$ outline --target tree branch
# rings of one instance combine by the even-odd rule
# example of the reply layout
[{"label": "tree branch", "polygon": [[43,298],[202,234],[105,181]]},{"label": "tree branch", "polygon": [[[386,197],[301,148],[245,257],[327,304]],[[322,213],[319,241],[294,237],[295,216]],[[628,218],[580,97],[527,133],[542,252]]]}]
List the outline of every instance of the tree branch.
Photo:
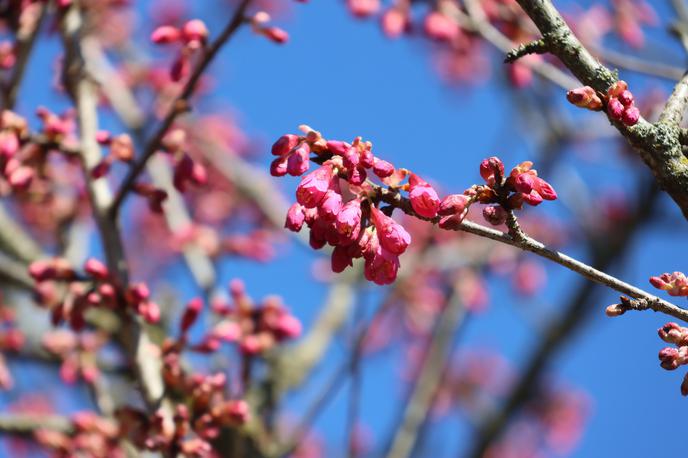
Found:
[{"label": "tree branch", "polygon": [[37,430],[46,429],[57,431],[65,433],[70,433],[73,429],[72,423],[68,418],[56,415],[34,414],[7,414],[0,416],[0,433],[11,434],[30,435],[34,434]]},{"label": "tree branch", "polygon": [[666,104],[664,109],[660,115],[659,122],[673,127],[678,128],[683,118],[688,102],[688,72],[686,72],[676,85]]}]

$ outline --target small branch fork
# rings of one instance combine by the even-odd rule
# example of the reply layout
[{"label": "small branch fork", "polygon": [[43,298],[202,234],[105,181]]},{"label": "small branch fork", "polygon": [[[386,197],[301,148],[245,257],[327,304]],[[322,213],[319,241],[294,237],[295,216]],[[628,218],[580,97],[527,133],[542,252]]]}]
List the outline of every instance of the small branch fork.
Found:
[{"label": "small branch fork", "polygon": [[[466,232],[493,240],[533,253],[563,266],[594,282],[611,288],[634,299],[641,301],[643,307],[633,308],[639,310],[651,309],[656,312],[660,312],[688,323],[688,311],[608,274],[558,251],[550,249],[542,243],[526,235],[518,225],[515,217],[512,213],[508,220],[512,235],[469,221],[463,221],[460,227],[455,230]],[[417,214],[413,209],[409,200],[396,191],[373,185],[378,199],[396,208],[411,216],[435,223],[439,221],[438,217],[431,219],[425,218]]]}]

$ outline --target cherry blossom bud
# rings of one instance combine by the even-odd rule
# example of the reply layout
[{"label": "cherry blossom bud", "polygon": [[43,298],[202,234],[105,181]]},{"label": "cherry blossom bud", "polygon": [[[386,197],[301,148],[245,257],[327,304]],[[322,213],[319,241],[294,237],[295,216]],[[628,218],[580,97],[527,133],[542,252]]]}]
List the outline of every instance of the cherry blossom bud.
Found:
[{"label": "cherry blossom bud", "polygon": [[579,107],[597,111],[601,109],[603,105],[602,101],[593,88],[589,86],[585,86],[568,91],[567,96],[567,100],[571,103]]},{"label": "cherry blossom bud", "polygon": [[353,265],[352,258],[349,254],[347,248],[341,245],[335,247],[332,253],[331,259],[331,263],[332,271],[336,273],[340,273],[344,271],[347,267]]},{"label": "cherry blossom bud", "polygon": [[534,177],[534,184],[533,188],[543,199],[548,200],[557,200],[557,193],[549,183],[539,177]]},{"label": "cherry blossom bud", "polygon": [[160,321],[161,313],[159,305],[157,303],[150,301],[146,301],[139,304],[139,312],[146,322],[150,324],[156,324]]},{"label": "cherry blossom bud", "polygon": [[86,273],[94,278],[94,279],[102,281],[109,279],[109,271],[106,265],[100,261],[94,258],[89,258],[84,265],[84,269]]},{"label": "cherry blossom bud", "polygon": [[685,334],[684,330],[681,326],[674,322],[668,322],[663,327],[658,329],[658,334],[661,339],[667,343],[680,344],[683,339]]},{"label": "cherry blossom bud", "polygon": [[133,142],[131,138],[128,134],[122,134],[113,138],[110,147],[110,151],[113,156],[117,159],[121,161],[127,162],[132,160],[134,156],[134,149]]},{"label": "cherry blossom bud", "polygon": [[261,342],[257,335],[247,335],[243,340],[240,345],[240,349],[243,354],[248,355],[257,355],[263,351],[263,347]]},{"label": "cherry blossom bud", "polygon": [[286,157],[279,157],[272,161],[270,167],[270,174],[273,176],[278,177],[286,175],[288,171],[288,159],[290,158]]},{"label": "cherry blossom bud", "polygon": [[337,190],[331,189],[327,191],[325,196],[320,204],[318,213],[320,217],[327,221],[333,221],[341,210],[343,205],[342,204],[342,196]]},{"label": "cherry blossom bud", "polygon": [[232,400],[227,402],[226,411],[230,418],[237,424],[244,424],[249,420],[250,416],[249,406],[247,402],[243,400]]},{"label": "cherry blossom bud", "polygon": [[17,190],[27,189],[32,181],[35,174],[33,169],[29,167],[22,165],[12,171],[8,178],[8,182],[13,189],[19,189]]},{"label": "cherry blossom bud", "polygon": [[615,120],[621,120],[625,109],[622,103],[616,98],[611,98],[608,103],[607,111],[610,117]]},{"label": "cherry blossom bud", "polygon": [[179,40],[181,35],[180,30],[173,26],[165,25],[166,26],[161,26],[155,29],[151,35],[151,42],[158,44],[167,44],[172,43]]},{"label": "cherry blossom bud", "polygon": [[640,116],[639,109],[635,106],[629,106],[623,111],[621,120],[625,125],[630,126],[636,125],[639,120]]},{"label": "cherry blossom bud", "polygon": [[483,208],[483,216],[486,221],[491,224],[497,226],[505,223],[507,218],[507,211],[499,205],[495,205],[493,206],[487,206]]},{"label": "cherry blossom bud", "polygon": [[170,70],[170,77],[173,82],[178,82],[188,76],[191,70],[191,65],[190,61],[188,57],[182,54],[175,59]]},{"label": "cherry blossom bud", "polygon": [[398,255],[403,253],[407,248],[411,241],[411,237],[404,228],[390,217],[387,216],[375,207],[371,207],[371,213],[372,221],[377,231],[377,235],[381,246],[390,253]]},{"label": "cherry blossom bud", "polygon": [[350,184],[358,186],[364,183],[367,177],[367,173],[365,169],[359,166],[355,168],[349,169],[348,173],[347,178]]},{"label": "cherry blossom bud", "polygon": [[150,292],[147,285],[144,283],[135,283],[131,284],[127,290],[126,296],[128,301],[132,303],[137,303],[148,300],[150,296]]},{"label": "cherry blossom bud", "polygon": [[353,15],[359,18],[365,18],[374,14],[378,12],[380,8],[380,0],[347,0],[347,5],[349,9]]},{"label": "cherry blossom bud", "polygon": [[101,178],[105,176],[109,173],[112,163],[113,156],[107,156],[91,170],[91,176],[93,179],[97,179]]},{"label": "cherry blossom bud", "polygon": [[400,37],[408,27],[408,17],[401,9],[393,7],[389,9],[382,15],[381,22],[383,32],[387,37],[392,39]]},{"label": "cherry blossom bud", "polygon": [[452,194],[445,197],[440,204],[438,211],[439,214],[445,216],[464,213],[468,206],[470,201],[470,197],[463,194]]},{"label": "cherry blossom bud", "polygon": [[617,304],[613,304],[608,306],[605,310],[605,314],[609,317],[616,317],[622,315],[628,310],[627,307],[622,304],[618,303]]},{"label": "cherry blossom bud", "polygon": [[301,335],[302,330],[302,326],[299,320],[293,316],[287,314],[283,314],[278,320],[277,325],[275,330],[279,339],[292,339],[296,338]]},{"label": "cherry blossom bud", "polygon": [[618,98],[621,103],[626,107],[627,107],[631,106],[634,102],[634,98],[633,94],[629,91],[628,90],[624,90],[621,94],[618,95]]},{"label": "cherry blossom bud", "polygon": [[271,149],[271,154],[277,156],[285,156],[295,148],[298,144],[300,140],[297,135],[290,134],[286,134],[279,138],[273,145]]},{"label": "cherry blossom bud", "polygon": [[190,328],[196,321],[203,307],[203,301],[199,298],[194,298],[186,304],[182,318],[180,324],[180,329],[182,333],[186,333]]},{"label": "cherry blossom bud", "polygon": [[619,97],[622,93],[628,89],[628,86],[626,82],[622,80],[618,80],[620,81],[617,81],[609,88],[607,92],[609,97]]},{"label": "cherry blossom bud", "polygon": [[533,189],[535,185],[535,181],[536,177],[529,173],[521,173],[515,177],[514,182],[514,186],[517,191],[522,193],[529,194]]},{"label": "cherry blossom bud", "polygon": [[376,158],[373,167],[373,171],[375,175],[381,178],[385,178],[390,176],[394,173],[395,169],[393,165],[386,161]]},{"label": "cherry blossom bud", "polygon": [[304,176],[301,181],[296,190],[296,197],[298,202],[306,208],[313,208],[320,205],[330,187],[334,174],[332,166],[324,165]]},{"label": "cherry blossom bud", "polygon": [[184,40],[188,42],[195,41],[203,43],[207,40],[208,34],[208,30],[204,22],[198,19],[194,19],[189,21],[185,23],[182,29],[181,34]]},{"label": "cherry blossom bud", "polygon": [[675,348],[670,347],[666,347],[659,352],[659,356],[660,362],[661,367],[667,370],[674,370],[678,368],[679,364],[679,351]]},{"label": "cherry blossom bud", "polygon": [[289,34],[284,30],[280,28],[276,27],[268,27],[260,29],[260,33],[273,42],[278,44],[282,44],[287,42],[289,38]]},{"label": "cherry blossom bud", "polygon": [[411,174],[409,178],[409,183],[410,187],[409,192],[409,198],[414,211],[421,216],[428,218],[432,218],[437,215],[440,204],[439,198],[435,190],[426,182],[414,174]]},{"label": "cherry blossom bud", "polygon": [[305,215],[303,206],[295,202],[288,211],[284,227],[294,232],[299,232],[301,229],[305,220]]},{"label": "cherry blossom bud", "polygon": [[310,165],[310,146],[306,143],[302,143],[296,150],[292,152],[287,161],[287,172],[293,176],[300,176],[308,170]]},{"label": "cherry blossom bud", "polygon": [[424,20],[424,30],[426,35],[430,38],[437,41],[444,41],[449,42],[458,37],[460,32],[457,24],[451,19],[437,11],[433,11],[426,16]]},{"label": "cherry blossom bud", "polygon": [[231,343],[236,342],[240,339],[241,335],[241,328],[236,322],[227,320],[223,320],[214,327],[212,331],[212,335],[219,340]]},{"label": "cherry blossom bud", "polygon": [[482,161],[480,165],[480,175],[486,182],[489,186],[493,186],[496,182],[498,176],[500,181],[504,175],[504,166],[501,160],[497,157],[493,156]]},{"label": "cherry blossom bud", "polygon": [[345,204],[337,215],[335,223],[338,232],[344,236],[351,240],[357,239],[359,234],[360,234],[362,213],[360,200],[356,199],[350,201]]},{"label": "cherry blossom bud", "polygon": [[364,274],[366,279],[380,285],[391,284],[396,278],[399,267],[399,260],[398,255],[391,253],[382,246],[380,246],[374,256],[370,258],[366,258],[364,269]]},{"label": "cherry blossom bud", "polygon": [[10,158],[14,156],[19,149],[19,142],[16,133],[5,130],[0,132],[0,156],[6,158]]}]

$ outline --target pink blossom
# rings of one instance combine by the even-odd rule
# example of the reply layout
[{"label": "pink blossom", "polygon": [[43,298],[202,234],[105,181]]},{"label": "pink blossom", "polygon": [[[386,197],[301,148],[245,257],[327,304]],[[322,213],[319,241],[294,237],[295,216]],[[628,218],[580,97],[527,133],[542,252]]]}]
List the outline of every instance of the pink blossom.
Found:
[{"label": "pink blossom", "polygon": [[432,218],[436,216],[440,205],[440,201],[436,191],[426,182],[414,174],[411,174],[409,178],[409,183],[410,187],[409,192],[409,198],[414,211],[421,216],[428,218]]},{"label": "pink blossom", "polygon": [[411,237],[404,228],[390,217],[386,216],[382,211],[375,207],[371,207],[372,222],[377,230],[378,238],[382,247],[391,253],[398,255],[403,253],[411,242]]},{"label": "pink blossom", "polygon": [[636,125],[640,117],[640,113],[639,109],[635,106],[629,106],[623,111],[621,120],[625,125],[630,126]]},{"label": "pink blossom", "polygon": [[459,36],[459,29],[457,24],[451,19],[439,12],[433,11],[426,16],[424,20],[424,30],[426,35],[433,40],[450,42]]},{"label": "pink blossom", "polygon": [[483,216],[486,221],[491,224],[496,226],[499,225],[504,224],[507,218],[507,212],[501,206],[497,205],[493,205],[484,207],[483,212]]},{"label": "pink blossom", "polygon": [[375,175],[381,178],[386,178],[390,176],[394,173],[395,169],[393,165],[386,161],[376,158],[374,162],[373,171]]},{"label": "pink blossom", "polygon": [[313,208],[320,205],[330,187],[333,179],[334,173],[332,166],[328,165],[323,165],[302,178],[301,182],[296,189],[296,200],[302,205],[307,208]]},{"label": "pink blossom", "polygon": [[271,149],[271,154],[277,156],[285,156],[295,148],[298,144],[300,140],[297,135],[290,134],[286,134],[279,138],[273,145]]},{"label": "pink blossom", "polygon": [[470,197],[464,194],[452,194],[445,197],[440,204],[438,211],[439,214],[445,216],[457,214],[461,214],[465,213],[470,202]]},{"label": "pink blossom", "polygon": [[347,0],[347,5],[349,9],[353,15],[360,18],[364,18],[372,15],[378,12],[380,8],[380,0]]},{"label": "pink blossom", "polygon": [[347,248],[341,245],[335,247],[332,253],[331,260],[331,265],[332,271],[336,273],[340,273],[344,271],[348,266],[353,266],[352,259],[349,253]]},{"label": "pink blossom", "polygon": [[187,21],[182,28],[181,32],[183,39],[187,42],[197,41],[202,43],[206,41],[209,33],[207,27],[203,21],[198,19]]},{"label": "pink blossom", "polygon": [[504,165],[502,161],[497,157],[493,156],[482,161],[480,165],[480,175],[486,182],[490,186],[494,186],[496,182],[498,176],[500,180],[504,177]]},{"label": "pink blossom", "polygon": [[151,35],[151,42],[158,44],[167,44],[175,42],[179,40],[181,36],[180,30],[173,26],[165,25],[159,27],[155,29]]},{"label": "pink blossom", "polygon": [[408,27],[408,16],[401,9],[392,7],[383,14],[381,18],[382,30],[387,37],[392,39],[400,37]]},{"label": "pink blossom", "polygon": [[294,203],[288,211],[285,223],[285,228],[295,232],[299,232],[304,224],[305,218],[304,207],[298,203]]},{"label": "pink blossom", "polygon": [[371,258],[367,258],[364,267],[364,274],[366,279],[380,285],[391,284],[396,278],[400,266],[398,255],[390,252],[382,246],[380,246],[375,254]]},{"label": "pink blossom", "polygon": [[287,172],[293,176],[300,176],[308,170],[310,166],[310,146],[306,143],[302,143],[299,147],[290,154],[287,164]]},{"label": "pink blossom", "polygon": [[360,200],[354,199],[345,204],[337,215],[336,224],[337,231],[342,235],[349,239],[353,240],[357,239],[361,228],[361,216],[362,218],[361,204]]}]

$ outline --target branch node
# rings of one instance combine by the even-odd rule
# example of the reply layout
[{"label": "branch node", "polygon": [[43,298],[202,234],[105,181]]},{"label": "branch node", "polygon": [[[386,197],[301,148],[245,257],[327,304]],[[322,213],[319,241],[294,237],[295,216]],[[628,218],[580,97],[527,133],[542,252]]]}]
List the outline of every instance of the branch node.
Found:
[{"label": "branch node", "polygon": [[530,54],[542,54],[547,53],[549,49],[545,39],[545,36],[543,38],[525,43],[522,44],[507,53],[504,62],[507,63],[512,63],[520,58]]}]

